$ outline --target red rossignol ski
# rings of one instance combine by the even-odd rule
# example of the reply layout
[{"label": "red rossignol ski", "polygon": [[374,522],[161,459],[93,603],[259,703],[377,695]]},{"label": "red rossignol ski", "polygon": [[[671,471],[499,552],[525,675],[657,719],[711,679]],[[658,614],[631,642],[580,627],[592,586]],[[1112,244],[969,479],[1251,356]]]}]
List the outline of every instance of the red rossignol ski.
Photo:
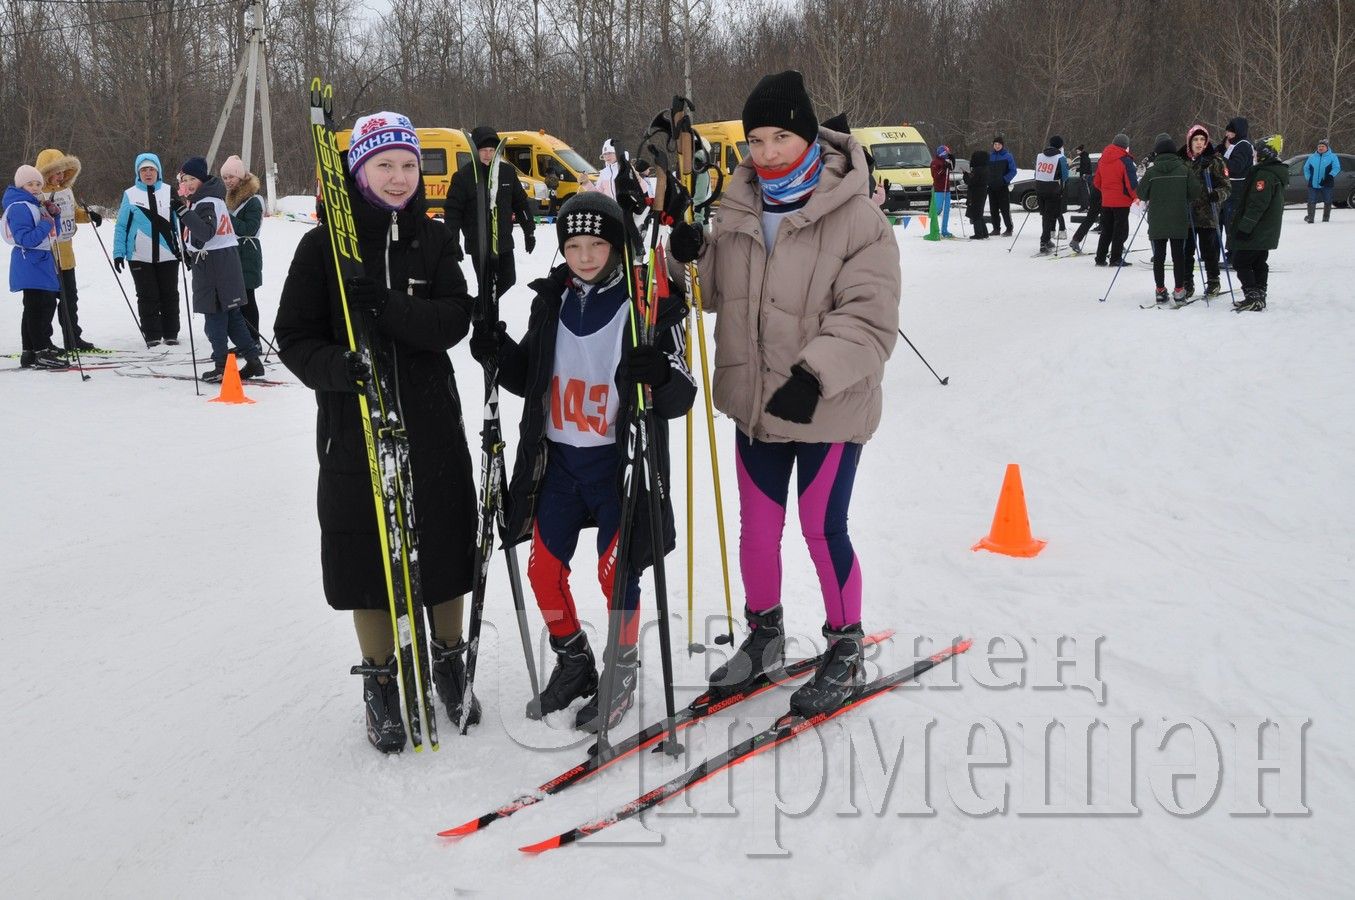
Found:
[{"label": "red rossignol ski", "polygon": [[[441,837],[460,837],[475,833],[490,824],[540,802],[550,795],[559,793],[587,779],[597,772],[620,760],[652,745],[663,737],[667,730],[667,720],[663,719],[648,726],[625,740],[614,745],[604,760],[593,754],[585,761],[542,784],[534,791],[517,796],[499,808],[460,825],[438,832]],[[681,730],[700,720],[764,692],[778,684],[803,677],[814,671],[822,659],[821,655],[788,664],[779,680],[764,679],[744,690],[713,702],[708,692],[700,695],[678,714],[676,725]],[[865,636],[863,646],[880,644],[892,637],[894,630],[885,630]]]},{"label": "red rossignol ski", "polygon": [[854,699],[835,710],[808,718],[789,712],[772,725],[722,753],[708,758],[683,774],[621,806],[605,816],[519,849],[528,853],[539,853],[572,843],[639,814],[750,758],[796,737],[919,676],[939,664],[969,649],[973,641],[966,639],[941,652],[867,684]]}]

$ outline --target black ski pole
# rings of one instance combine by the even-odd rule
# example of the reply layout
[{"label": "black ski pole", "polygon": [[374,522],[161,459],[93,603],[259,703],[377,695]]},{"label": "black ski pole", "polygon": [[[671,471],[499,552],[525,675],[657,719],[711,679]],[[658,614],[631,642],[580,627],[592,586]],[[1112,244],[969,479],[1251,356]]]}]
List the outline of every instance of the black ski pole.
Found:
[{"label": "black ski pole", "polygon": [[1105,302],[1110,294],[1117,279],[1120,270],[1130,265],[1124,257],[1130,252],[1128,247],[1132,245],[1138,234],[1147,215],[1146,205],[1143,213],[1128,244],[1122,253],[1120,258],[1115,266],[1116,271],[1113,274],[1105,295],[1099,298],[1100,302]]},{"label": "black ski pole", "polygon": [[[1211,201],[1211,209],[1217,226],[1215,230],[1215,239],[1219,245],[1219,253],[1222,262],[1228,263],[1224,249],[1224,232],[1219,205],[1216,201]],[[1236,302],[1231,275],[1231,267],[1224,264],[1223,268],[1229,284],[1229,295]],[[1204,172],[1205,186],[1207,191],[1213,193],[1212,176],[1207,166]]]},{"label": "black ski pole", "polygon": [[257,339],[267,346],[268,349],[264,357],[264,361],[267,362],[268,353],[278,353],[277,349],[273,343],[263,336],[260,329],[247,319],[246,323]]},{"label": "black ski pole", "polygon": [[90,381],[90,376],[84,371],[79,352],[78,337],[75,333],[70,313],[64,280],[60,267],[59,254],[54,253],[53,258],[58,284],[58,291],[60,299],[59,307],[65,324],[65,333],[69,335],[71,347],[69,351],[74,354],[78,371],[82,381]]},{"label": "black ski pole", "polygon": [[899,334],[908,344],[912,350],[937,379],[941,385],[948,385],[949,379],[948,375],[942,379],[936,372],[904,333],[901,329],[897,329]]},{"label": "black ski pole", "polygon": [[1012,252],[1032,213],[1027,211],[1026,215],[1016,233],[1012,242],[1007,251],[1008,253]]},{"label": "black ski pole", "polygon": [[[113,272],[121,293],[138,329],[138,333],[142,334],[145,343],[144,331],[122,283],[116,268],[105,244],[99,232],[99,227],[90,221],[104,256]],[[87,203],[82,203],[87,215],[92,215]],[[150,347],[149,342],[146,342],[148,350]]]},{"label": "black ski pole", "polygon": [[[652,423],[643,387],[637,384],[635,393],[627,399],[631,412],[626,429],[625,461],[622,482],[625,489],[616,545],[612,595],[609,605],[609,623],[603,675],[599,685],[596,752],[600,761],[610,749],[607,740],[623,615],[639,615],[638,610],[627,611],[623,608],[630,575],[630,546],[642,476],[648,480],[651,494],[646,512],[650,517],[651,534],[656,531],[660,534],[659,550],[654,551],[655,601],[660,638],[668,737],[660,746],[664,753],[675,756],[683,750],[677,739],[666,587],[661,543],[663,523],[661,515],[654,517],[661,484],[657,468],[650,463],[658,458],[650,446],[649,427]],[[648,277],[642,287],[635,283],[637,273],[644,270],[632,263],[632,248],[642,246],[634,226],[634,216],[645,196],[636,181],[629,153],[620,153],[617,189],[627,226],[623,266],[631,301],[631,342],[636,345],[649,338],[648,303],[658,303],[650,294]],[[666,166],[658,166],[658,183],[651,212],[651,241],[656,246],[667,178]],[[644,329],[638,327],[636,318],[645,302],[646,319]],[[642,141],[642,146],[654,133],[653,125]],[[667,277],[664,271],[652,272],[655,277]],[[666,162],[661,153],[655,161]],[[642,465],[650,471],[641,475]],[[646,293],[642,299],[637,292],[642,290]]]},{"label": "black ski pole", "polygon": [[[499,371],[497,361],[492,359],[483,364],[485,398],[482,424],[481,475],[478,533],[474,561],[474,577],[466,661],[466,687],[463,700],[466,713],[460,728],[463,735],[468,731],[472,704],[489,564],[494,548],[496,526],[501,539],[506,526],[504,504],[504,446],[499,408]],[[497,196],[495,186],[503,156],[504,145],[501,141],[487,169],[485,191],[480,189],[478,159],[472,159],[472,171],[476,175],[477,221],[476,258],[479,262],[478,298],[473,315],[476,324],[497,327],[499,246]],[[540,691],[516,550],[505,542],[503,546],[526,667],[532,692],[531,706],[540,707]]]},{"label": "black ski pole", "polygon": [[1192,206],[1188,200],[1187,205],[1189,232],[1195,252],[1195,258],[1192,262],[1192,268],[1197,270],[1196,274],[1202,284],[1201,293],[1205,300],[1207,308],[1210,304],[1209,297],[1205,292],[1207,288],[1207,275],[1202,253],[1202,243],[1199,230],[1195,226]]},{"label": "black ski pole", "polygon": [[201,396],[199,372],[198,372],[193,327],[191,297],[188,280],[188,249],[180,233],[176,231],[176,243],[180,258],[181,272],[184,291],[184,299],[187,316],[185,324],[188,333],[195,388],[195,395]]}]

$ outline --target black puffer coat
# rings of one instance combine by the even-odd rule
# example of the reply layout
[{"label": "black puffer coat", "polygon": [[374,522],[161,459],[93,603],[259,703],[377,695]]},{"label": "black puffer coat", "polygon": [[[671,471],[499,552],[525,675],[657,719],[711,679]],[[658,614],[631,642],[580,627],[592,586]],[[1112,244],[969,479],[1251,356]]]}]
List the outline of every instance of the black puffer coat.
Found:
[{"label": "black puffer coat", "polygon": [[[468,333],[470,302],[451,235],[442,224],[426,218],[423,189],[397,217],[399,238],[388,243],[392,215],[371,205],[356,192],[350,178],[349,189],[366,276],[390,287],[389,300],[375,327],[377,352],[395,360],[399,400],[409,438],[423,600],[433,606],[471,589],[476,523],[476,503],[468,448],[448,350]],[[348,347],[335,267],[326,230],[320,226],[301,239],[283,288],[275,328],[281,359],[316,394],[322,572],[326,599],[334,609],[386,609],[388,604],[373,495],[357,395],[347,374],[344,353]]]},{"label": "black puffer coat", "polygon": [[[548,451],[545,433],[560,311],[569,270],[563,263],[544,278],[533,281],[530,286],[536,292],[526,332],[520,342],[507,342],[500,348],[500,386],[525,398],[518,449],[506,502],[505,543],[512,545],[532,537],[536,503],[545,473]],[[674,549],[676,536],[670,491],[668,419],[680,417],[690,409],[696,393],[695,384],[682,359],[685,345],[686,305],[675,283],[668,299],[660,304],[654,344],[669,354],[674,370],[668,381],[653,390],[653,430],[650,436],[656,449],[660,474],[664,554]],[[653,556],[647,511],[647,492],[641,486],[629,556],[630,567],[637,572],[652,564]],[[623,442],[633,408],[631,401],[621,405],[613,433]],[[618,471],[618,494],[622,489],[622,471]]]}]

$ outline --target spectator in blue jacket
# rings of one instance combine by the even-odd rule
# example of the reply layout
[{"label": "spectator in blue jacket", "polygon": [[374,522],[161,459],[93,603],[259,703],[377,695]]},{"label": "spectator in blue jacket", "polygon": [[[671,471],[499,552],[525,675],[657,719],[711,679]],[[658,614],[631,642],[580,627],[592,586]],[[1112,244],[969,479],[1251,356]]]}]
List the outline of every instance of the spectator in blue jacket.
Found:
[{"label": "spectator in blue jacket", "polygon": [[1005,225],[1004,235],[1011,235],[1013,230],[1008,187],[1018,172],[1013,156],[1005,147],[1005,138],[999,134],[994,137],[987,167],[988,181],[988,192],[993,233],[997,235],[1000,224]]},{"label": "spectator in blue jacket", "polygon": [[123,192],[114,234],[114,267],[118,273],[129,267],[134,283],[144,340],[148,347],[178,344],[180,331],[178,234],[179,224],[171,205],[172,189],[162,180],[160,160],[155,153],[143,152],[137,156],[134,165],[137,181]]},{"label": "spectator in blue jacket", "polygon": [[44,180],[42,173],[34,166],[22,165],[15,172],[13,186],[7,188],[3,196],[3,219],[0,230],[6,242],[13,245],[9,273],[10,290],[23,294],[21,367],[66,368],[66,357],[51,345],[52,321],[60,288],[54,245],[55,236],[60,233],[60,209],[55,201],[41,199]]},{"label": "spectator in blue jacket", "polygon": [[1317,149],[1304,164],[1304,173],[1308,188],[1308,210],[1305,222],[1314,223],[1317,201],[1320,196],[1324,204],[1323,223],[1330,220],[1334,182],[1341,169],[1338,156],[1331,151],[1329,141],[1324,139],[1317,143]]}]

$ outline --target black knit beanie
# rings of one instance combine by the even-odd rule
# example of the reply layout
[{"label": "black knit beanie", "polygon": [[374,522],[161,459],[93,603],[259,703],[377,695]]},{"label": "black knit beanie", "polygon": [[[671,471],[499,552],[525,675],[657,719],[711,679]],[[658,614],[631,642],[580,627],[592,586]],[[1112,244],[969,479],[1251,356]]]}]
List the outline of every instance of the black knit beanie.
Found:
[{"label": "black knit beanie", "polygon": [[479,125],[472,130],[471,136],[475,149],[478,150],[486,147],[497,148],[501,138],[493,127],[486,125]]},{"label": "black knit beanie", "polygon": [[812,103],[805,89],[802,74],[794,69],[763,77],[748,96],[742,111],[742,118],[745,134],[758,127],[771,126],[789,131],[803,138],[811,144],[817,140],[819,127]]},{"label": "black knit beanie", "polygon": [[184,162],[180,169],[182,173],[205,182],[211,177],[205,158],[198,156],[190,158]]},{"label": "black knit beanie", "polygon": [[608,242],[619,254],[625,244],[623,211],[616,201],[602,193],[595,191],[574,193],[561,207],[556,222],[558,243],[562,250],[569,237],[580,235],[590,235],[599,237]]},{"label": "black knit beanie", "polygon": [[1060,136],[1056,135],[1050,138],[1049,143],[1050,146],[1056,149],[1062,149],[1064,146],[1064,139]]},{"label": "black knit beanie", "polygon": [[1154,153],[1159,154],[1169,154],[1175,151],[1176,145],[1170,134],[1164,132],[1157,135],[1155,139]]}]

